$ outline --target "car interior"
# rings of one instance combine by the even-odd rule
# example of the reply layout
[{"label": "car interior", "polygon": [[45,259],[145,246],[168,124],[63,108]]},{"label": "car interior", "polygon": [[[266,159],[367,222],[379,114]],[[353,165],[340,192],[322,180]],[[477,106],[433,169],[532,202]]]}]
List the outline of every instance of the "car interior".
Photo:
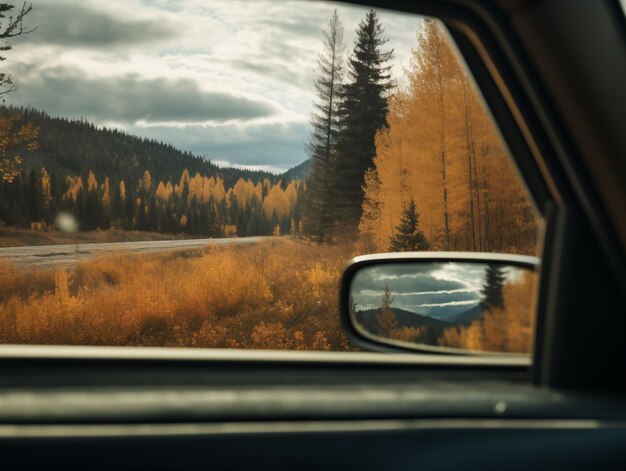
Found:
[{"label": "car interior", "polygon": [[[382,267],[394,258],[388,255],[354,262],[343,274],[340,318],[351,342],[366,352],[302,352],[211,349],[0,345],[0,449],[6,469],[446,469],[622,469],[626,460],[626,270],[626,132],[626,14],[618,0],[444,0],[388,1],[360,0],[358,5],[436,17],[444,24],[478,87],[545,222],[541,259],[504,259],[517,267],[535,270],[540,279],[531,355],[479,354],[413,347],[367,334],[355,319],[350,291],[359,268]],[[471,258],[438,252],[436,261],[472,262]],[[424,258],[396,257],[398,263],[425,263]],[[477,257],[483,263],[496,261]]]}]

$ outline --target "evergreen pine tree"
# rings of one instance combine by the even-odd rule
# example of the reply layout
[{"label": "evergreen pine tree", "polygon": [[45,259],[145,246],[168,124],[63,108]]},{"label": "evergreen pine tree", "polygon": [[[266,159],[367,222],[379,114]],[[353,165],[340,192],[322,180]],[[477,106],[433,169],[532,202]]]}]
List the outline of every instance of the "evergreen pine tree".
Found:
[{"label": "evergreen pine tree", "polygon": [[230,199],[230,205],[228,209],[228,223],[231,224],[237,224],[237,220],[239,213],[239,207],[238,202],[236,196],[232,195]]},{"label": "evergreen pine tree", "polygon": [[311,117],[312,132],[307,149],[311,159],[311,166],[308,177],[308,186],[306,207],[306,216],[309,222],[308,227],[311,234],[319,243],[323,243],[329,238],[333,222],[333,196],[330,182],[333,171],[333,160],[336,148],[340,102],[339,92],[343,73],[343,59],[345,48],[343,40],[343,28],[336,9],[329,23],[329,29],[323,33],[324,37],[323,51],[318,57],[318,75],[314,83],[317,95],[317,99],[314,103],[315,110]]},{"label": "evergreen pine tree", "polygon": [[419,222],[419,216],[416,211],[414,200],[411,198],[409,205],[405,206],[400,224],[396,228],[396,232],[391,239],[389,250],[393,252],[420,251],[429,250],[429,244],[423,232],[418,228]]},{"label": "evergreen pine tree", "polygon": [[245,237],[249,235],[247,231],[247,220],[245,216],[245,212],[243,208],[239,208],[236,221],[237,231],[238,238],[239,237]]},{"label": "evergreen pine tree", "polygon": [[221,230],[218,219],[218,214],[215,207],[215,202],[213,196],[211,196],[207,205],[206,223],[207,233],[208,237],[219,237]]},{"label": "evergreen pine tree", "polygon": [[137,207],[136,203],[135,198],[132,194],[126,194],[124,204],[124,214],[125,218],[123,221],[123,225],[124,229],[134,229],[135,227],[137,212]]},{"label": "evergreen pine tree", "polygon": [[504,309],[503,287],[506,277],[503,267],[491,264],[487,266],[485,273],[485,277],[481,293],[483,297],[481,304],[482,309],[486,311],[493,309]]},{"label": "evergreen pine tree", "polygon": [[161,231],[159,217],[159,213],[156,200],[154,196],[149,198],[148,206],[147,219],[146,223],[148,230],[157,231]]},{"label": "evergreen pine tree", "polygon": [[30,220],[34,222],[41,220],[41,212],[43,204],[41,186],[40,180],[34,169],[29,172],[28,179],[28,208]]},{"label": "evergreen pine tree", "polygon": [[370,10],[359,26],[353,52],[349,62],[348,73],[348,82],[342,88],[342,102],[340,112],[340,122],[337,146],[337,160],[333,186],[336,193],[336,201],[342,233],[356,234],[361,214],[363,195],[364,176],[375,155],[375,134],[379,129],[387,126],[386,116],[388,112],[387,93],[392,87],[389,62],[392,58],[393,51],[382,52],[381,47],[388,41],[383,36],[384,30],[374,10]]}]

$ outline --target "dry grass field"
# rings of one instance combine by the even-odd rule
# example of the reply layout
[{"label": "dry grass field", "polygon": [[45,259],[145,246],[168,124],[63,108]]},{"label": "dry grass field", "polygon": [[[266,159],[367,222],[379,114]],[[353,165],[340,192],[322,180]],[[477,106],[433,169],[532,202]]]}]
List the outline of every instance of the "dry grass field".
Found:
[{"label": "dry grass field", "polygon": [[359,251],[345,246],[321,246],[284,238],[247,246],[209,246],[199,253],[146,255],[113,255],[82,262],[73,267],[54,271],[0,264],[0,342],[4,343],[235,348],[325,350],[345,350],[350,348],[339,324],[338,305],[338,281],[345,263]]}]

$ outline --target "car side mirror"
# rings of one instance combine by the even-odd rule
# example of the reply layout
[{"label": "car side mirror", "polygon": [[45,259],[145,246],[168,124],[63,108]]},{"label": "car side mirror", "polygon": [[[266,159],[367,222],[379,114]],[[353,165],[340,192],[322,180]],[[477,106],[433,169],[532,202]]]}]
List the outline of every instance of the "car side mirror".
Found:
[{"label": "car side mirror", "polygon": [[510,255],[443,252],[416,252],[369,255],[355,258],[348,265],[342,277],[340,300],[343,325],[352,341],[365,349],[383,351],[416,351],[442,353],[502,353],[527,354],[531,353],[535,315],[535,296],[537,289],[539,260],[534,257]]}]

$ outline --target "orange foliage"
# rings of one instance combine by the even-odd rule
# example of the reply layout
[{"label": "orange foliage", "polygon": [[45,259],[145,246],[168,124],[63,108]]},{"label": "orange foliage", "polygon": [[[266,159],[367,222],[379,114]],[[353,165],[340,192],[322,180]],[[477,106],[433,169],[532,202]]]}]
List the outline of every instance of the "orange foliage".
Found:
[{"label": "orange foliage", "polygon": [[33,151],[38,148],[38,144],[36,140],[38,136],[38,129],[34,127],[31,123],[22,123],[22,116],[18,113],[11,115],[6,114],[6,109],[2,108],[0,111],[0,178],[5,181],[11,182],[14,178],[20,174],[23,157],[23,153]]},{"label": "orange foliage", "polygon": [[[280,182],[276,186],[271,186],[271,182],[267,181],[267,187],[272,187],[263,201],[263,209],[266,217],[270,218],[275,210],[278,217],[281,218],[289,215],[290,213],[292,204],[286,192],[281,189]],[[295,203],[295,196],[293,200]]]}]

